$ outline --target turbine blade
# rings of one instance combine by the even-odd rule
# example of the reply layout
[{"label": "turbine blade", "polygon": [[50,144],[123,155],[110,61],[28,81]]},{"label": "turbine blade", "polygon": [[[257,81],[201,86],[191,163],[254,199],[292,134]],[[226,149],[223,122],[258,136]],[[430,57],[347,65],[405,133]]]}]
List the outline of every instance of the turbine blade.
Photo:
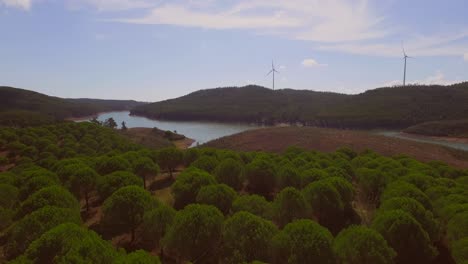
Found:
[{"label": "turbine blade", "polygon": [[266,76],[270,75],[273,71],[272,69],[270,72],[268,72]]}]

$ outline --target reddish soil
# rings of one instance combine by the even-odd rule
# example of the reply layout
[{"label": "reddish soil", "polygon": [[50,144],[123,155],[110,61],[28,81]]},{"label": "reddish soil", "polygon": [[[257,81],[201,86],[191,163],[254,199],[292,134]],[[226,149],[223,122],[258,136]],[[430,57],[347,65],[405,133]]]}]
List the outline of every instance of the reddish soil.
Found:
[{"label": "reddish soil", "polygon": [[331,152],[341,147],[349,147],[357,151],[362,151],[366,149],[371,149],[383,155],[390,156],[404,154],[425,162],[429,161],[438,160],[459,168],[468,168],[468,153],[452,150],[441,146],[376,135],[363,131],[330,129],[310,127],[277,127],[273,128],[266,128],[248,131],[218,139],[207,143],[203,146],[210,147],[231,149],[241,151],[258,151],[281,152],[291,146],[297,146],[306,149],[311,149],[323,152]]}]

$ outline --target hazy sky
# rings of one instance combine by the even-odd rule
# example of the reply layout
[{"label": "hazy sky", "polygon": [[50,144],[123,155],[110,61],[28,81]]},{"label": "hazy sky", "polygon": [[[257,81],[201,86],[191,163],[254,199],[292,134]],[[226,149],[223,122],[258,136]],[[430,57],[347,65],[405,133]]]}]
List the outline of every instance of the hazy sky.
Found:
[{"label": "hazy sky", "polygon": [[227,86],[239,86],[251,83],[271,87],[271,77],[266,77],[273,58],[279,71],[276,86],[280,88],[308,89],[346,93],[358,93],[368,89],[401,83],[403,73],[402,40],[408,54],[416,58],[408,61],[408,82],[450,84],[468,79],[468,18],[466,14],[466,0],[280,0],[199,0],[0,0],[0,84],[24,88],[62,97],[82,97],[128,99],[155,101],[180,96],[199,89]]}]

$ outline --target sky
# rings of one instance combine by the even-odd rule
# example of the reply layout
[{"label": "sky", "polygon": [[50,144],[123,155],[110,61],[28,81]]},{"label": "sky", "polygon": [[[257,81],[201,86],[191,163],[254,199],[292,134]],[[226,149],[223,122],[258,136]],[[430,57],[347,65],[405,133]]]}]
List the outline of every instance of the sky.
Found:
[{"label": "sky", "polygon": [[267,75],[271,68],[272,60],[280,73],[276,75],[276,88],[305,89],[353,94],[380,87],[402,84],[403,62],[402,45],[408,55],[407,83],[450,84],[468,80],[468,18],[466,14],[466,0],[239,0],[21,0],[0,0],[0,85],[13,86],[61,97],[72,98],[132,99],[144,101],[158,101],[181,96],[200,89],[253,84],[272,87],[272,77]]}]

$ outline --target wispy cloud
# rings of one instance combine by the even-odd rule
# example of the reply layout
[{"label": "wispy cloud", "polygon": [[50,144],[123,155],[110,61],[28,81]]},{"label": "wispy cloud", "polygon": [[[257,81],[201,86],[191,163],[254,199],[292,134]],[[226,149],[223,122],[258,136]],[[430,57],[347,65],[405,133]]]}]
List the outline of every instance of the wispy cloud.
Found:
[{"label": "wispy cloud", "polygon": [[468,62],[468,53],[465,53],[464,56],[464,60]]},{"label": "wispy cloud", "polygon": [[2,4],[8,7],[24,9],[22,10],[28,10],[30,9],[32,4],[31,1],[32,0],[0,0],[0,6]]},{"label": "wispy cloud", "polygon": [[140,17],[115,19],[114,21],[142,24],[162,24],[210,29],[249,29],[259,33],[278,34],[286,36],[290,38],[322,42],[333,42],[350,41],[381,38],[389,33],[382,28],[383,17],[376,15],[370,8],[366,0],[353,1],[349,0],[330,0],[326,1],[316,0],[290,0],[286,1],[276,0],[267,1],[263,0],[243,0],[231,5],[218,4],[213,1],[206,1],[203,6],[193,4],[194,1],[183,1],[164,3],[154,8],[148,13]]},{"label": "wispy cloud", "polygon": [[312,67],[325,66],[329,66],[326,64],[322,64],[318,63],[315,59],[308,58],[310,59],[304,59],[301,64],[303,65],[301,66],[308,67]]}]

